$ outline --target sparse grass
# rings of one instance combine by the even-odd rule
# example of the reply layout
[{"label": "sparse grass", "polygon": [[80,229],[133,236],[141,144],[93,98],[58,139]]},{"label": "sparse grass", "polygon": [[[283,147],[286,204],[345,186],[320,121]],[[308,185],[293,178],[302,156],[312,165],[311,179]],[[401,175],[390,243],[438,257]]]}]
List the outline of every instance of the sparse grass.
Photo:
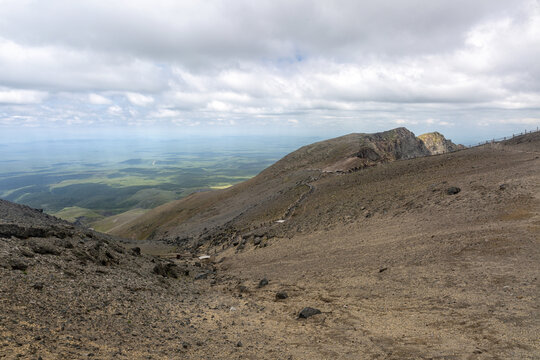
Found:
[{"label": "sparse grass", "polygon": [[210,189],[225,189],[232,186],[234,184],[219,184],[211,186],[210,185]]},{"label": "sparse grass", "polygon": [[95,230],[106,233],[118,226],[130,221],[142,215],[148,211],[147,209],[136,208],[138,209],[133,209],[123,213],[113,216],[102,219],[96,222],[92,223],[92,226]]},{"label": "sparse grass", "polygon": [[68,207],[61,210],[51,214],[62,219],[72,222],[76,221],[77,218],[83,216],[87,218],[91,221],[96,221],[104,218],[103,216],[89,209],[82,208],[80,207],[75,206],[71,207]]}]

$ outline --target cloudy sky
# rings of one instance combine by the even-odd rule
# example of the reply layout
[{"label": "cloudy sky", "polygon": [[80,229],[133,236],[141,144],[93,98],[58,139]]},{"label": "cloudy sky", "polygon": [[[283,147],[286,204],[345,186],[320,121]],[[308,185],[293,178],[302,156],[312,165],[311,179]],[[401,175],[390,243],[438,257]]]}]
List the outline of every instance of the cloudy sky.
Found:
[{"label": "cloudy sky", "polygon": [[0,129],[3,133],[42,131],[84,132],[93,129],[122,129],[126,131],[164,130],[169,133],[292,134],[331,136],[352,132],[369,132],[405,126],[417,133],[437,130],[464,142],[536,128],[540,123],[540,0],[436,0],[318,1],[274,0],[270,1],[84,0],[0,0]]}]

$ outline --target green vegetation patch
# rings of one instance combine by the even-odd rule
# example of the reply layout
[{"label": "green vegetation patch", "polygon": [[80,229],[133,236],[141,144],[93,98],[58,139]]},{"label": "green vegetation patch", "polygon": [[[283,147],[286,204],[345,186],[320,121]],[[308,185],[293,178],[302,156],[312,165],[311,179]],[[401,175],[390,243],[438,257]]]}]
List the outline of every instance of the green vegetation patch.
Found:
[{"label": "green vegetation patch", "polygon": [[103,219],[103,216],[89,209],[74,206],[68,207],[61,210],[51,214],[60,218],[71,222],[75,222],[79,218],[83,217],[90,221],[95,221]]}]

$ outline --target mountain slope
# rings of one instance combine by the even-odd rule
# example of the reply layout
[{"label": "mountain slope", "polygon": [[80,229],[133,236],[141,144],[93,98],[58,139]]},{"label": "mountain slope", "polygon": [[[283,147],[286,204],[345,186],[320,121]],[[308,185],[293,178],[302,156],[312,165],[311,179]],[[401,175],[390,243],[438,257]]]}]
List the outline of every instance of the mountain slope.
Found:
[{"label": "mountain slope", "polygon": [[[503,142],[452,153],[384,163],[358,171],[331,172],[307,168],[278,173],[270,171],[231,190],[194,194],[178,210],[173,203],[165,223],[173,226],[155,233],[182,247],[167,260],[145,256],[119,247],[119,240],[73,226],[26,207],[0,201],[0,304],[0,353],[8,358],[69,358],[302,359],[533,359],[539,358],[540,234],[540,132]],[[257,222],[273,210],[285,208],[284,222]],[[305,306],[321,311],[306,320],[298,316]],[[194,234],[192,239],[175,238],[181,227]],[[273,195],[272,188],[290,189]],[[198,253],[185,252],[185,247],[197,248]],[[167,277],[174,268],[178,278]],[[185,224],[173,217],[180,213]],[[196,258],[205,253],[212,257]]]},{"label": "mountain slope", "polygon": [[[308,195],[315,191],[314,184],[319,179],[330,177],[396,161],[426,156],[432,154],[421,139],[405,128],[399,128],[388,131],[374,134],[351,134],[305,146],[288,155],[250,180],[224,190],[193,194],[184,199],[161,206],[132,221],[114,229],[112,233],[129,238],[146,239],[166,239],[171,242],[193,245],[210,241],[215,244],[233,239],[238,235],[282,236],[286,233],[290,235],[294,234],[294,226],[284,226],[278,229],[274,225],[277,220],[288,220]],[[451,142],[445,141],[448,152],[455,148]]]},{"label": "mountain slope", "polygon": [[[235,318],[243,323],[243,330],[256,353],[255,358],[275,358],[277,354],[267,354],[269,343],[278,354],[301,359],[407,359],[440,358],[471,359],[496,358],[534,359],[540,355],[537,337],[540,327],[540,313],[537,305],[540,289],[540,132],[503,142],[441,155],[386,162],[357,171],[322,171],[329,164],[323,144],[302,148],[248,182],[226,191],[198,194],[175,204],[161,214],[171,215],[166,227],[155,230],[154,239],[166,239],[183,247],[196,247],[202,252],[217,253],[217,269],[233,284],[217,284],[213,291],[236,294],[246,304]],[[298,311],[305,306],[316,308],[323,313],[305,321],[297,319]],[[261,289],[256,285],[263,276],[270,282]],[[287,292],[288,299],[276,300],[276,292]],[[247,304],[256,304],[259,314],[250,313]],[[183,217],[177,224],[174,215],[178,210]],[[306,159],[309,152],[324,155]],[[348,147],[342,154],[350,155]],[[292,165],[299,159],[302,165]]]},{"label": "mountain slope", "polygon": [[188,261],[178,260],[177,264],[143,255],[131,249],[126,249],[125,244],[118,239],[83,228],[43,213],[36,209],[0,200],[0,304],[0,358],[47,359],[116,358],[169,358],[178,353],[183,344],[165,339],[203,340],[201,336],[186,335],[189,325],[172,316],[182,311],[194,315],[197,311],[190,303],[199,303],[200,288],[192,280],[193,276],[183,276],[184,271],[193,268]]}]

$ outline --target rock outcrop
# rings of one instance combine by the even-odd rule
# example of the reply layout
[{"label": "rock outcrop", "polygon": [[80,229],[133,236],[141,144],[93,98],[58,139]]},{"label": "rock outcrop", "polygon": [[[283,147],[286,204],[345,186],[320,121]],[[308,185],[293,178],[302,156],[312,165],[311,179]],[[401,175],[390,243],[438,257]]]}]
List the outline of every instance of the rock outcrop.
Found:
[{"label": "rock outcrop", "polygon": [[447,139],[441,134],[438,132],[430,132],[432,133],[427,133],[417,136],[422,141],[424,145],[428,150],[431,155],[442,154],[459,150],[466,148],[462,145],[456,145],[451,141]]}]

